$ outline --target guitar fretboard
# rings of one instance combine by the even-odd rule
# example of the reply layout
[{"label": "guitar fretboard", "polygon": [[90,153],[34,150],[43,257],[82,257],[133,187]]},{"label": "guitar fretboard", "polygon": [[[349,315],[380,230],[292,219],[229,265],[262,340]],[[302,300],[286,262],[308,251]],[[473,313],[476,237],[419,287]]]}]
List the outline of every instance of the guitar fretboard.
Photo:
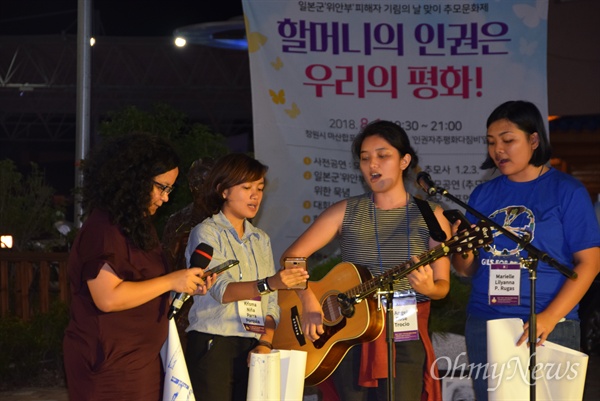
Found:
[{"label": "guitar fretboard", "polygon": [[349,299],[357,302],[380,289],[383,290],[390,290],[394,283],[405,277],[411,272],[421,266],[431,263],[440,258],[454,252],[460,253],[479,248],[492,242],[493,238],[489,225],[485,222],[481,221],[474,227],[469,230],[465,230],[452,237],[448,241],[441,243],[436,247],[417,256],[418,261],[410,260],[400,265],[394,267],[381,274],[354,287],[344,293]]},{"label": "guitar fretboard", "polygon": [[436,247],[418,256],[418,262],[412,260],[392,268],[374,278],[363,283],[351,289],[345,293],[349,298],[360,299],[364,298],[380,289],[383,290],[389,290],[393,283],[398,281],[405,277],[411,272],[421,266],[431,263],[440,258],[448,254],[450,249],[443,243]]}]

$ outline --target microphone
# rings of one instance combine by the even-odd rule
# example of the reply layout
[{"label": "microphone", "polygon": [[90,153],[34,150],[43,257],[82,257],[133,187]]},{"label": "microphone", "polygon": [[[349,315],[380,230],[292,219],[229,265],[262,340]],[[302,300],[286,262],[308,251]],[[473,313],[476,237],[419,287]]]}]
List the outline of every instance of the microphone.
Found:
[{"label": "microphone", "polygon": [[349,298],[346,294],[342,293],[338,293],[337,299],[340,305],[340,309],[343,316],[350,318],[354,316],[355,310],[354,304],[353,300]]},{"label": "microphone", "polygon": [[[209,264],[212,258],[213,248],[209,245],[204,243],[200,243],[193,252],[190,258],[190,266],[195,267],[206,268]],[[184,303],[190,296],[186,293],[177,293],[173,299],[170,307],[168,315],[168,319],[170,319],[180,310]]]},{"label": "microphone", "polygon": [[195,267],[206,268],[210,263],[212,259],[213,249],[210,245],[204,243],[200,243],[193,252],[190,257],[190,267]]},{"label": "microphone", "polygon": [[417,176],[416,180],[420,187],[430,196],[436,194],[437,190],[436,186],[428,172],[422,171],[417,174]]}]

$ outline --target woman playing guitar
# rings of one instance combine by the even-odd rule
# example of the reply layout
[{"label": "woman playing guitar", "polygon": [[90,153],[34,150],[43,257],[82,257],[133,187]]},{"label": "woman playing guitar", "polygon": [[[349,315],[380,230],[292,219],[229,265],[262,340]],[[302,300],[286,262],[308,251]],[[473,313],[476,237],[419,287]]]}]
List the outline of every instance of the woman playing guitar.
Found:
[{"label": "woman playing guitar", "polygon": [[[370,191],[338,202],[326,209],[314,222],[282,255],[282,260],[286,257],[307,257],[339,237],[343,261],[366,267],[375,276],[440,244],[432,239],[426,222],[415,200],[404,185],[408,170],[417,166],[418,158],[405,131],[399,125],[386,121],[375,121],[365,127],[353,142],[352,153],[359,160],[361,173]],[[394,285],[394,309],[398,308],[408,315],[417,313],[419,318],[395,329],[395,399],[400,400],[420,400],[423,394],[428,400],[441,399],[439,381],[432,380],[430,367],[434,358],[427,328],[430,299],[442,299],[449,291],[450,260],[445,255],[431,263],[420,266]],[[350,349],[332,374],[339,396],[343,401],[367,400],[369,393],[377,393],[377,400],[386,400],[387,360],[385,334],[380,334],[377,340]],[[326,332],[323,323],[324,311],[311,283],[307,289],[296,291],[302,303],[302,329],[307,339],[314,342]],[[450,226],[440,206],[430,202],[434,215],[445,234],[450,236]]]}]

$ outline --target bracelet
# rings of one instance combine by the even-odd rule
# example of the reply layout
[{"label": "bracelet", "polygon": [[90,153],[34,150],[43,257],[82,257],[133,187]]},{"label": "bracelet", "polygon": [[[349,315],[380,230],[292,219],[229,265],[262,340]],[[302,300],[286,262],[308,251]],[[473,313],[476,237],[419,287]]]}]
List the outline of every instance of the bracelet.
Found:
[{"label": "bracelet", "polygon": [[273,350],[273,346],[272,343],[262,340],[258,340],[258,345],[261,345],[266,347],[270,349],[271,350]]},{"label": "bracelet", "polygon": [[273,292],[274,290],[274,289],[270,287],[268,280],[271,277],[265,277],[265,283],[269,291]]}]

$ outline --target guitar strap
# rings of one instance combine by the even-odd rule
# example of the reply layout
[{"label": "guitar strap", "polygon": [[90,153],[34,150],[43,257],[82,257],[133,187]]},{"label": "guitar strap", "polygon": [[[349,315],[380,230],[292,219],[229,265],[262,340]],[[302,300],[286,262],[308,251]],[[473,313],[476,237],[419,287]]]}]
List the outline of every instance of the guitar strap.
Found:
[{"label": "guitar strap", "polygon": [[417,197],[413,197],[423,216],[429,229],[430,234],[433,239],[439,242],[446,241],[446,234],[441,228],[428,202]]}]

